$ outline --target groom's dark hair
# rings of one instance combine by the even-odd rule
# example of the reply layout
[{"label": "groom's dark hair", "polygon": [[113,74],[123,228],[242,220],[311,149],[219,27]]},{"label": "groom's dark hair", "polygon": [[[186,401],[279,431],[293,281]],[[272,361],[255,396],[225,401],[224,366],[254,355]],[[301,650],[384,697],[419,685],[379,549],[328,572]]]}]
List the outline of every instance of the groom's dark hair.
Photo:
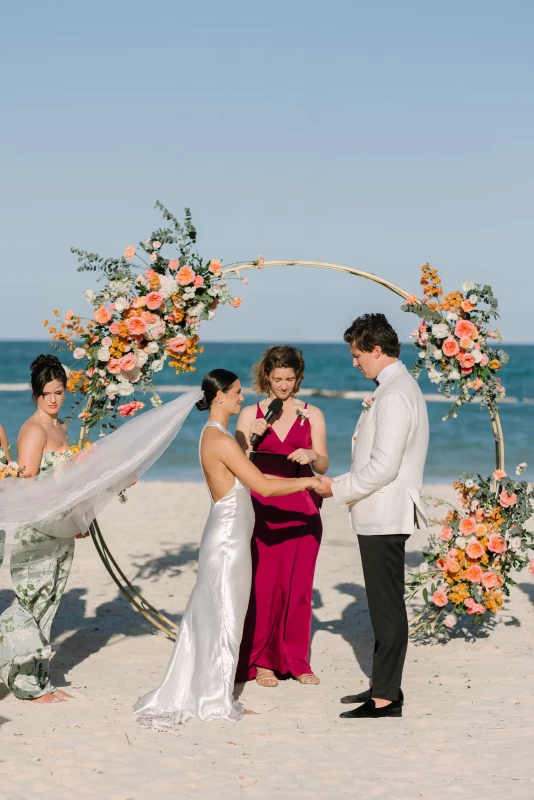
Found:
[{"label": "groom's dark hair", "polygon": [[398,358],[400,354],[400,345],[397,333],[389,323],[385,315],[378,313],[365,314],[357,318],[344,333],[344,341],[350,344],[355,343],[359,350],[365,352],[372,352],[375,346],[380,346],[383,353],[388,356]]}]

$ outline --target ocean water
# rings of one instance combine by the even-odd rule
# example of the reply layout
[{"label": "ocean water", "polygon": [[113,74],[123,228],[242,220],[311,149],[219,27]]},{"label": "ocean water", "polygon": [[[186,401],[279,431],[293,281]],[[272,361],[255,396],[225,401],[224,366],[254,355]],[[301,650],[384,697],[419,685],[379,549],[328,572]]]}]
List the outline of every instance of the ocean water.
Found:
[{"label": "ocean water", "polygon": [[[487,411],[474,404],[459,409],[458,418],[443,423],[442,419],[448,409],[448,402],[429,400],[430,444],[425,476],[427,482],[452,482],[463,470],[490,474],[494,468],[494,441]],[[511,475],[517,464],[526,460],[529,466],[524,476],[534,481],[534,345],[502,345],[510,356],[510,362],[500,373],[507,392],[506,401],[501,404],[500,414],[504,432],[506,467]],[[33,411],[29,390],[16,390],[28,383],[30,362],[41,352],[51,352],[47,342],[0,341],[0,422],[6,428],[11,444],[15,443],[21,424]],[[204,352],[198,359],[196,372],[175,376],[172,370],[166,368],[156,376],[162,398],[165,402],[176,396],[176,387],[191,387],[200,385],[203,374],[216,367],[223,367],[238,373],[244,386],[250,386],[251,367],[268,345],[259,343],[207,343]],[[352,366],[348,347],[343,344],[307,344],[301,344],[306,362],[306,373],[302,388],[341,392],[351,390],[372,393],[374,386],[363,378]],[[193,410],[176,439],[144,478],[151,480],[202,480],[198,459],[198,437],[207,415]],[[330,474],[341,474],[349,469],[351,438],[356,421],[361,411],[361,399],[319,396],[308,399],[321,408],[326,417],[331,465]],[[415,347],[403,344],[401,357],[408,367],[415,361]],[[430,397],[436,397],[435,388],[423,374],[420,380],[421,389]],[[76,442],[79,424],[76,418],[69,428],[69,437]],[[246,403],[256,402],[252,395],[246,395]],[[68,354],[61,356],[69,366]],[[152,408],[147,397],[147,408]]]}]

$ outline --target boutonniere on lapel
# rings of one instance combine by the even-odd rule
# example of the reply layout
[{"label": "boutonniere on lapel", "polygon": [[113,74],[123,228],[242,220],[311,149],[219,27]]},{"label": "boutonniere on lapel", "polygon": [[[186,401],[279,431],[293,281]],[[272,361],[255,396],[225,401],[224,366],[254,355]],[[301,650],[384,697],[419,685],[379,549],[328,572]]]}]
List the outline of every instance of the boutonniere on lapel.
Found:
[{"label": "boutonniere on lapel", "polygon": [[297,416],[300,420],[300,425],[303,426],[305,421],[305,420],[309,420],[310,416],[310,413],[308,409],[304,408],[297,407],[296,410],[296,414]]},{"label": "boutonniere on lapel", "polygon": [[370,411],[369,410],[372,406],[374,402],[374,398],[370,396],[363,399],[362,405],[365,412]]}]

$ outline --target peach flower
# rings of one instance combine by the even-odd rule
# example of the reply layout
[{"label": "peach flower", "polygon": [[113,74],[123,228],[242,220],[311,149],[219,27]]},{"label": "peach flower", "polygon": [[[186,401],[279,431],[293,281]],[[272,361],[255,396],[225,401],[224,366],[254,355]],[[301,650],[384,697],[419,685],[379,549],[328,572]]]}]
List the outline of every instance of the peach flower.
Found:
[{"label": "peach flower", "polygon": [[447,556],[446,565],[448,573],[449,572],[454,574],[460,571],[461,568],[459,564],[455,559],[450,557],[451,556]]},{"label": "peach flower", "polygon": [[452,527],[444,526],[441,531],[440,535],[440,539],[445,541],[449,541],[452,539],[453,535],[453,531]]},{"label": "peach flower", "polygon": [[178,272],[176,276],[176,280],[179,285],[185,286],[190,284],[194,282],[195,274],[192,268],[188,265],[184,265]]},{"label": "peach flower", "polygon": [[489,358],[487,354],[485,354],[487,353],[483,354],[480,364],[483,368],[484,367],[488,364],[489,360]]},{"label": "peach flower", "polygon": [[464,602],[469,614],[476,615],[482,615],[486,612],[484,606],[478,603],[472,598],[468,597]]},{"label": "peach flower", "polygon": [[233,308],[237,308],[241,305],[242,301],[242,298],[238,297],[237,297],[232,300],[232,306]]},{"label": "peach flower", "polygon": [[118,323],[112,323],[110,326],[110,331],[113,335],[117,335],[119,332],[119,327]]},{"label": "peach flower", "polygon": [[483,575],[483,570],[478,564],[474,564],[465,572],[467,580],[473,583],[480,583]]},{"label": "peach flower", "polygon": [[258,258],[258,268],[261,269],[263,268],[265,262],[264,257],[260,255]]},{"label": "peach flower", "polygon": [[442,350],[444,354],[448,357],[453,357],[459,353],[459,346],[457,342],[453,337],[448,337],[450,338],[445,339],[442,345]]},{"label": "peach flower", "polygon": [[144,334],[147,328],[146,322],[140,317],[130,317],[127,321],[127,326],[130,334],[135,335],[140,335]]},{"label": "peach flower", "polygon": [[164,301],[164,297],[158,292],[153,291],[149,293],[146,297],[146,304],[147,308],[151,310],[155,310],[159,308]]},{"label": "peach flower", "polygon": [[211,260],[209,266],[210,271],[214,274],[217,275],[221,272],[222,265],[220,260]]},{"label": "peach flower", "polygon": [[180,335],[169,340],[167,347],[172,353],[180,354],[186,350],[187,342],[185,336]]},{"label": "peach flower", "polygon": [[157,259],[158,255],[156,252],[152,252],[149,257],[149,259],[151,262],[155,262]]},{"label": "peach flower", "polygon": [[121,371],[120,359],[112,358],[107,363],[107,370],[112,374],[119,374]]},{"label": "peach flower", "polygon": [[460,520],[459,529],[461,533],[468,536],[474,534],[476,529],[476,524],[472,517],[467,517]]},{"label": "peach flower", "polygon": [[94,316],[96,321],[101,324],[105,324],[110,321],[112,315],[108,308],[102,305],[94,311]]},{"label": "peach flower", "polygon": [[169,269],[173,270],[173,271],[178,269],[179,265],[179,260],[177,259],[173,259],[169,261],[168,265]]},{"label": "peach flower", "polygon": [[488,526],[483,523],[478,523],[476,526],[476,533],[477,537],[481,538],[487,534],[488,532]]},{"label": "peach flower", "polygon": [[406,300],[407,305],[408,304],[412,304],[416,303],[418,299],[416,294],[410,294]]},{"label": "peach flower", "polygon": [[158,319],[159,319],[158,315],[154,315],[149,311],[143,311],[140,316],[147,324],[148,325],[152,324]]},{"label": "peach flower", "polygon": [[67,324],[71,322],[74,315],[74,311],[70,310],[65,313],[64,320]]},{"label": "peach flower", "polygon": [[473,355],[469,353],[463,353],[460,359],[460,364],[463,370],[471,370],[475,363],[475,359]]},{"label": "peach flower", "polygon": [[470,301],[466,299],[466,300],[462,301],[461,306],[462,310],[467,313],[471,312],[475,307]]},{"label": "peach flower", "polygon": [[496,553],[503,553],[506,549],[506,542],[504,538],[497,534],[494,533],[489,536],[488,544],[488,548],[491,552]]},{"label": "peach flower", "polygon": [[528,570],[531,575],[534,575],[534,559],[532,559],[531,561],[530,559]]},{"label": "peach flower", "polygon": [[510,494],[504,489],[499,496],[499,504],[504,508],[509,508],[517,503],[517,495],[514,493]]},{"label": "peach flower", "polygon": [[200,275],[196,275],[194,279],[193,284],[195,288],[199,288],[203,286],[204,284],[204,278]]},{"label": "peach flower", "polygon": [[122,371],[128,372],[134,369],[138,364],[136,356],[132,353],[128,353],[127,355],[123,356],[120,360],[120,366]]},{"label": "peach flower", "polygon": [[132,308],[137,309],[142,308],[146,306],[146,297],[142,296],[135,297],[131,304]]},{"label": "peach flower", "polygon": [[441,557],[437,559],[436,564],[437,568],[442,571],[446,571],[447,567],[447,565],[445,561]]},{"label": "peach flower", "polygon": [[443,625],[448,628],[452,628],[454,627],[456,623],[456,619],[455,615],[451,614],[449,614],[444,617],[443,621]]},{"label": "peach flower", "polygon": [[483,382],[480,378],[476,378],[473,382],[473,389],[477,391],[478,391],[482,388],[484,384]]},{"label": "peach flower", "polygon": [[436,590],[432,597],[432,601],[435,605],[439,607],[443,607],[447,605],[448,601],[447,595],[445,591],[441,590]]},{"label": "peach flower", "polygon": [[499,578],[494,572],[488,571],[483,574],[481,582],[483,587],[488,590],[496,588],[500,585]]},{"label": "peach flower", "polygon": [[471,559],[476,559],[480,558],[485,554],[485,550],[481,543],[477,541],[473,541],[466,545],[466,552],[467,556]]},{"label": "peach flower", "polygon": [[472,339],[468,337],[463,337],[460,341],[460,347],[465,350],[469,350],[472,347],[473,343]]},{"label": "peach flower", "polygon": [[471,322],[467,320],[462,319],[457,322],[455,329],[455,335],[460,339],[466,337],[472,338],[473,334],[476,330],[475,325]]},{"label": "peach flower", "polygon": [[506,471],[499,469],[498,469],[493,472],[493,477],[498,481],[502,480],[503,478],[507,476],[507,475]]},{"label": "peach flower", "polygon": [[111,347],[112,343],[112,341],[111,337],[107,336],[103,338],[101,342],[101,345],[107,348]]},{"label": "peach flower", "polygon": [[159,249],[161,246],[161,242],[157,241],[154,241],[153,244],[153,248],[155,249]]},{"label": "peach flower", "polygon": [[119,413],[121,417],[128,417],[133,416],[136,412],[144,407],[144,403],[136,401],[132,401],[129,403],[118,406]]},{"label": "peach flower", "polygon": [[126,259],[130,259],[135,255],[136,249],[134,246],[129,246],[125,248],[124,256]]}]

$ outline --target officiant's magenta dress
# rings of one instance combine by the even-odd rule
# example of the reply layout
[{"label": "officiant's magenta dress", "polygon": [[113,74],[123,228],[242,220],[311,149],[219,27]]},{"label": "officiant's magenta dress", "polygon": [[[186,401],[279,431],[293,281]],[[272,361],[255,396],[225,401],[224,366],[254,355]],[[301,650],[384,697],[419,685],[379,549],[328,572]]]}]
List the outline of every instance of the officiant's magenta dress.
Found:
[{"label": "officiant's magenta dress", "polygon": [[[255,514],[255,524],[252,542],[253,581],[250,602],[245,623],[237,676],[237,680],[250,680],[256,678],[256,666],[271,669],[280,674],[295,676],[312,672],[309,661],[312,612],[311,606],[314,572],[322,534],[322,523],[319,511],[322,501],[314,492],[302,491],[282,497],[263,497],[251,492]],[[299,448],[312,449],[310,420],[297,416],[285,439],[281,440],[271,427],[257,443],[255,450],[288,455]],[[304,477],[314,475],[310,466],[301,466],[299,476]],[[264,416],[258,403],[256,419]]]}]

